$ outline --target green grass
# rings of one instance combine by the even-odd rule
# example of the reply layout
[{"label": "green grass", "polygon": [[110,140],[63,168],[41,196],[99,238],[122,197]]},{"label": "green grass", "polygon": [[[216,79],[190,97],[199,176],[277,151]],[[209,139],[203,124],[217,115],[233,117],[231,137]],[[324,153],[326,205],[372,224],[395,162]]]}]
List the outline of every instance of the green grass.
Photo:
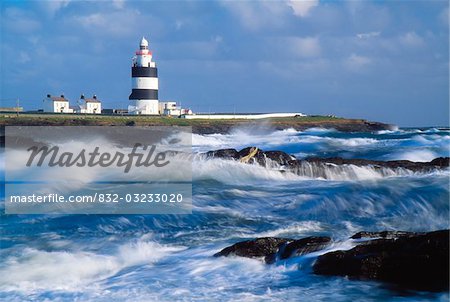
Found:
[{"label": "green grass", "polygon": [[288,117],[284,118],[275,118],[255,120],[235,119],[223,119],[219,120],[203,119],[187,119],[170,117],[154,116],[147,116],[91,115],[69,114],[41,114],[21,113],[17,115],[14,113],[2,113],[0,116],[0,125],[42,126],[48,126],[52,125],[57,126],[117,126],[191,126],[195,128],[206,128],[219,130],[219,128],[229,127],[250,124],[271,124],[283,128],[308,126],[313,127],[331,127],[346,124],[359,124],[364,122],[364,120],[358,119],[348,119],[335,117],[325,116]]}]

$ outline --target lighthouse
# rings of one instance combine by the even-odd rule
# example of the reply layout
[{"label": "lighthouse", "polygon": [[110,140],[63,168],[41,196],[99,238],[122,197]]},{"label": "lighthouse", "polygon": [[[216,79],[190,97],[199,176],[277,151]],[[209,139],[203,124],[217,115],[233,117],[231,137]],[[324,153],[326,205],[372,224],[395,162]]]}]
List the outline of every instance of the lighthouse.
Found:
[{"label": "lighthouse", "polygon": [[152,61],[152,53],[149,49],[148,45],[149,45],[148,41],[143,37],[140,43],[140,46],[132,60],[132,66],[131,70],[132,78],[132,92],[129,97],[130,103],[128,110],[129,114],[138,114],[155,115],[159,114],[158,87],[158,79],[156,63]]}]

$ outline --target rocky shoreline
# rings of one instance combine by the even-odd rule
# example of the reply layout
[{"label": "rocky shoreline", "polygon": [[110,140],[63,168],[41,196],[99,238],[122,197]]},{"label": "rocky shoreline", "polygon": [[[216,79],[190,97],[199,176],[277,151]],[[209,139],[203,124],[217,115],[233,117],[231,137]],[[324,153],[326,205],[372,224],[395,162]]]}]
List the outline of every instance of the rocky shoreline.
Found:
[{"label": "rocky shoreline", "polygon": [[281,168],[282,173],[287,171],[299,174],[302,172],[307,172],[313,177],[324,177],[323,171],[327,168],[330,169],[351,165],[361,167],[370,167],[375,170],[381,170],[384,168],[395,170],[403,169],[412,172],[429,172],[438,169],[449,168],[450,157],[442,157],[436,158],[429,162],[414,162],[406,160],[384,161],[380,161],[364,159],[345,159],[340,157],[326,158],[313,157],[302,159],[296,159],[294,156],[281,151],[264,151],[256,147],[248,147],[239,151],[235,149],[222,149],[211,151],[204,153],[205,158],[218,158],[238,161],[243,163],[256,164],[267,168],[276,167]]},{"label": "rocky shoreline", "polygon": [[229,119],[220,120],[200,119],[196,119],[190,120],[186,119],[154,116],[114,116],[102,115],[98,116],[88,115],[60,114],[61,115],[49,114],[22,114],[18,115],[10,114],[0,115],[0,128],[7,126],[176,126],[188,126],[192,127],[192,132],[196,134],[211,134],[218,133],[223,134],[231,132],[234,128],[239,128],[276,130],[293,129],[301,131],[311,128],[318,128],[333,129],[344,132],[371,132],[383,130],[394,130],[397,126],[378,122],[373,122],[362,119],[354,119],[340,118],[325,116],[315,116],[284,118],[277,118],[257,120]]},{"label": "rocky shoreline", "polygon": [[361,232],[353,235],[350,239],[356,246],[348,250],[326,251],[333,242],[330,237],[322,236],[307,237],[299,239],[270,237],[259,238],[239,242],[223,249],[215,254],[214,257],[233,256],[262,259],[268,264],[319,251],[323,251],[312,264],[312,273],[316,275],[331,276],[340,276],[355,280],[370,280],[383,282],[402,289],[411,290],[440,292],[449,290],[449,230],[441,230],[425,233],[403,232]]},{"label": "rocky shoreline", "polygon": [[371,122],[364,120],[343,119],[339,120],[311,122],[302,122],[299,118],[299,121],[284,121],[280,120],[254,121],[241,121],[237,120],[231,121],[230,120],[211,123],[201,123],[192,125],[192,132],[198,134],[213,134],[218,133],[223,134],[230,133],[233,129],[238,128],[258,129],[267,128],[270,130],[277,130],[294,129],[298,131],[304,131],[308,129],[315,128],[332,129],[343,132],[372,132],[386,130],[393,130],[397,127],[393,125],[377,122]]},{"label": "rocky shoreline", "polygon": [[[371,232],[364,231],[355,234],[348,239],[356,246],[348,250],[327,251],[333,242],[332,238],[325,236],[316,236],[297,239],[291,238],[266,237],[238,242],[214,254],[215,257],[226,256],[235,256],[262,259],[267,265],[288,259],[317,252],[322,254],[317,257],[312,266],[312,273],[317,275],[330,276],[342,276],[356,280],[371,280],[383,282],[400,289],[424,291],[435,291],[440,292],[449,290],[449,230],[441,230],[427,233],[418,233],[397,231]],[[241,150],[225,149],[210,151],[203,154],[207,159],[217,158],[238,161],[244,164],[254,164],[270,168],[277,167],[282,172],[291,172],[304,175],[307,171],[310,176],[326,178],[325,170],[334,169],[338,172],[345,167],[351,166],[366,167],[381,171],[385,169],[423,173],[449,168],[449,157],[441,157],[428,162],[415,162],[403,160],[391,161],[379,161],[363,159],[325,158],[316,157],[300,159],[281,151],[264,151],[256,147],[248,147]]]}]

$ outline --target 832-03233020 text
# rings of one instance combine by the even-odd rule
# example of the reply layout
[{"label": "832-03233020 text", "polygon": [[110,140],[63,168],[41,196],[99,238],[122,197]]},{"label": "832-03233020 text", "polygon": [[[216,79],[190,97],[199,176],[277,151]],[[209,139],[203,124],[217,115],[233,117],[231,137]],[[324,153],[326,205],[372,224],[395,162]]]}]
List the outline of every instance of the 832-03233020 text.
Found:
[{"label": "832-03233020 text", "polygon": [[91,195],[71,195],[67,196],[60,194],[54,193],[42,195],[37,194],[27,195],[14,195],[10,196],[9,201],[12,203],[117,203],[121,202],[130,203],[181,203],[183,200],[183,194],[179,193],[140,193],[128,194],[106,193],[95,193]]}]

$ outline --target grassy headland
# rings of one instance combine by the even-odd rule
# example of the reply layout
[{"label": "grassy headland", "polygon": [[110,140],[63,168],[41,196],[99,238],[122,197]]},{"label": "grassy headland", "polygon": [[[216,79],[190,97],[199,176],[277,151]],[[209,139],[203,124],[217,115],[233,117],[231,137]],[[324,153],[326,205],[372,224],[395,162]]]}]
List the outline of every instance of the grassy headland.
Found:
[{"label": "grassy headland", "polygon": [[99,126],[191,126],[194,133],[200,133],[204,134],[215,133],[227,133],[232,129],[238,127],[259,127],[270,128],[278,130],[282,129],[293,128],[297,130],[302,130],[313,127],[332,128],[341,131],[351,132],[355,131],[374,131],[392,129],[392,125],[376,122],[371,122],[361,119],[352,119],[324,116],[314,116],[264,119],[258,120],[228,119],[219,120],[203,119],[188,119],[154,116],[85,115],[75,114],[31,114],[21,113],[18,115],[12,113],[0,114],[0,126]]}]

